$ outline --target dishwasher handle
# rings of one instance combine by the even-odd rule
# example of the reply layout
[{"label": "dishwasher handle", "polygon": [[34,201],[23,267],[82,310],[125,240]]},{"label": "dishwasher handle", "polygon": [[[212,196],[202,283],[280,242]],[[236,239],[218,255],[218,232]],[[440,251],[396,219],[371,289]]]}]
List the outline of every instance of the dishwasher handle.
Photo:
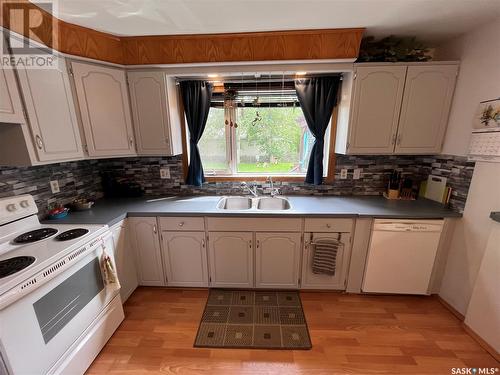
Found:
[{"label": "dishwasher handle", "polygon": [[413,223],[391,222],[386,222],[382,223],[375,223],[372,231],[381,231],[404,232],[440,232],[442,229],[442,224],[423,223],[411,222]]}]

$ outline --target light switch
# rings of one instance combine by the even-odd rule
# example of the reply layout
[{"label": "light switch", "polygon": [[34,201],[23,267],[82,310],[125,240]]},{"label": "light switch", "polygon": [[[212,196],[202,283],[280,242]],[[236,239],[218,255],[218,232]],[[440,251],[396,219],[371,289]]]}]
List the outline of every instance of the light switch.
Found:
[{"label": "light switch", "polygon": [[60,188],[58,182],[58,180],[53,180],[49,182],[51,183],[50,184],[51,190],[53,194],[58,193],[60,192]]},{"label": "light switch", "polygon": [[347,177],[348,169],[341,169],[340,178],[341,179],[347,179]]},{"label": "light switch", "polygon": [[160,178],[162,179],[166,179],[170,178],[170,173],[169,168],[161,168],[160,171]]}]

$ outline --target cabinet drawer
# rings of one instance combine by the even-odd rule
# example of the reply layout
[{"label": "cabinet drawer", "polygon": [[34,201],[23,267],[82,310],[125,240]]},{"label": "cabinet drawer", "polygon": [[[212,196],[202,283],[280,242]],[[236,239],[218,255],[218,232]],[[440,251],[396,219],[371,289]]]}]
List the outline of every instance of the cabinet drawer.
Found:
[{"label": "cabinet drawer", "polygon": [[204,231],[204,217],[159,217],[160,227],[162,231]]},{"label": "cabinet drawer", "polygon": [[351,232],[353,225],[353,219],[321,218],[305,218],[305,232]]},{"label": "cabinet drawer", "polygon": [[209,231],[235,231],[239,232],[244,231],[285,232],[301,232],[302,219],[298,218],[247,218],[217,218],[209,217],[207,220],[207,226]]}]

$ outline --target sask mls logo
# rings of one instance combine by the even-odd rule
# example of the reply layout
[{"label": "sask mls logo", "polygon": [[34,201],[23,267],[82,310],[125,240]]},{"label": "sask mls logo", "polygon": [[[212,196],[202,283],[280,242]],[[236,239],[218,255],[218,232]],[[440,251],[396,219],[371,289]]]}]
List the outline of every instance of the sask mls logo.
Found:
[{"label": "sask mls logo", "polygon": [[483,368],[460,368],[456,367],[458,368],[452,368],[451,370],[451,374],[454,375],[494,375],[499,373],[499,368],[494,367],[490,368],[485,367]]},{"label": "sask mls logo", "polygon": [[2,5],[0,9],[0,16],[3,20],[2,37],[0,38],[1,48],[0,65],[5,68],[46,69],[56,68],[57,59],[54,58],[54,49],[57,48],[58,35],[57,30],[57,21],[55,12],[57,2],[44,0],[39,2],[15,1],[2,1]]}]

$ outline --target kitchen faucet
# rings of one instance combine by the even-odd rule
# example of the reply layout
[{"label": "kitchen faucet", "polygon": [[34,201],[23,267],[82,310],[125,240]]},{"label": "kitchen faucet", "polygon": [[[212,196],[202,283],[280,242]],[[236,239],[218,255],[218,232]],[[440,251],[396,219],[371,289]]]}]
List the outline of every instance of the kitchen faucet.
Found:
[{"label": "kitchen faucet", "polygon": [[249,186],[246,182],[242,182],[241,185],[242,188],[246,191],[253,195],[254,197],[258,197],[257,188],[257,186],[256,185],[252,186]]},{"label": "kitchen faucet", "polygon": [[280,195],[281,193],[281,192],[279,188],[274,188],[274,183],[271,176],[268,176],[267,180],[270,184],[271,191],[270,193],[271,197],[275,197],[276,195]]}]

